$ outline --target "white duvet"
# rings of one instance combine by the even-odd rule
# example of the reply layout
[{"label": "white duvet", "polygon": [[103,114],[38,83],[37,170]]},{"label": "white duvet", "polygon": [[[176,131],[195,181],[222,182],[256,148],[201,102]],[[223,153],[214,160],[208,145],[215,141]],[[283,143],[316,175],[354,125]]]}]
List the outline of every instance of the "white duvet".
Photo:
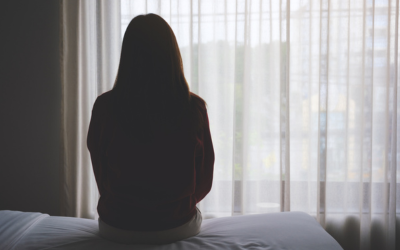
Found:
[{"label": "white duvet", "polygon": [[100,238],[98,231],[98,222],[94,220],[68,217],[58,217],[45,214],[4,210],[0,212],[0,250],[13,249],[95,249],[101,250],[105,249],[162,250],[195,250],[199,249],[214,250],[228,249],[232,250],[247,249],[256,250],[260,249],[267,250],[343,250],[340,246],[320,225],[314,218],[305,213],[299,212],[290,212],[263,214],[236,216],[203,220],[201,231],[198,235],[175,243],[164,245],[127,245],[114,243]]}]

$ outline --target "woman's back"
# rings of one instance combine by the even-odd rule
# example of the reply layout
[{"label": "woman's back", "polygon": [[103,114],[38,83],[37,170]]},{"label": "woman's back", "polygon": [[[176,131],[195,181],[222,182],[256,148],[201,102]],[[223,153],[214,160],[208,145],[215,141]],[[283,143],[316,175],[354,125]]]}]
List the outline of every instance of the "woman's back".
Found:
[{"label": "woman's back", "polygon": [[152,138],[151,143],[143,143],[143,140],[135,141],[112,114],[113,91],[109,91],[98,97],[94,106],[88,136],[88,147],[91,154],[94,172],[100,193],[98,208],[99,215],[104,222],[112,226],[122,229],[140,231],[153,231],[166,230],[182,225],[191,219],[196,212],[196,205],[211,190],[213,171],[214,155],[206,108],[200,97],[191,92],[191,100],[202,114],[204,125],[197,135],[193,137],[193,120],[191,115],[184,116],[177,125],[175,129],[167,133],[160,126],[146,125],[151,126]]}]

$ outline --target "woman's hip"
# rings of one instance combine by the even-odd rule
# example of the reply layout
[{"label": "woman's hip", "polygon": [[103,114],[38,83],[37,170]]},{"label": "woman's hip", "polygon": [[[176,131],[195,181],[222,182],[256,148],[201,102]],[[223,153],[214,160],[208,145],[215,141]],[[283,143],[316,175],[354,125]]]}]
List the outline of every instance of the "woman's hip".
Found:
[{"label": "woman's hip", "polygon": [[200,211],[196,206],[197,213],[193,217],[193,218],[184,224],[175,228],[159,231],[132,231],[116,228],[107,224],[99,218],[99,227],[100,235],[104,238],[108,240],[120,243],[129,244],[165,244],[170,243],[188,238],[197,235],[200,231],[202,220],[202,216]]}]

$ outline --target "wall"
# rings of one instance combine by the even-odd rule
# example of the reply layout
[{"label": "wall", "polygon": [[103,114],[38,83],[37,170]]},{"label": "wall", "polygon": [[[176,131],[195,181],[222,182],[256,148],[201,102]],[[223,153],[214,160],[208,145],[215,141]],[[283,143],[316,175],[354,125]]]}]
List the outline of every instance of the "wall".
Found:
[{"label": "wall", "polygon": [[59,216],[59,184],[60,102],[61,92],[59,62],[59,1],[54,0],[26,1],[13,0],[0,2],[0,211],[4,209],[26,211],[36,211]]}]

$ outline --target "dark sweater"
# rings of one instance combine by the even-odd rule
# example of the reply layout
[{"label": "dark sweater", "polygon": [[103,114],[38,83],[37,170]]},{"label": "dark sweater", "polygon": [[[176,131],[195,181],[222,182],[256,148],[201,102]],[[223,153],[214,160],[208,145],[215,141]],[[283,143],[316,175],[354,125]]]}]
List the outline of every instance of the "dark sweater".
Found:
[{"label": "dark sweater", "polygon": [[[100,196],[97,209],[100,217],[105,223],[120,229],[139,231],[156,231],[170,229],[185,224],[196,214],[196,204],[202,200],[211,190],[213,177],[214,153],[206,107],[201,108],[205,123],[204,130],[199,140],[194,140],[189,128],[183,120],[181,129],[172,133],[156,133],[153,143],[144,145],[132,142],[110,117],[111,91],[101,94],[96,100],[92,112],[87,141],[87,145],[91,155],[92,164]],[[200,98],[193,94],[192,98]]]}]

